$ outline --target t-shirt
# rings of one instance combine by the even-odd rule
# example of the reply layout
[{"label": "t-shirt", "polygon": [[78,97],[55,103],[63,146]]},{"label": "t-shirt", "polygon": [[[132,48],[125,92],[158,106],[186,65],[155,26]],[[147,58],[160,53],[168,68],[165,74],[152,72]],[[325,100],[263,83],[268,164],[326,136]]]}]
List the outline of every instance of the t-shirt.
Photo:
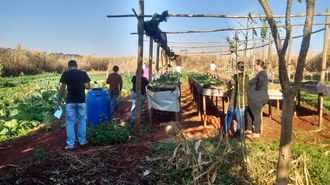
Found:
[{"label": "t-shirt", "polygon": [[112,73],[110,74],[109,74],[107,79],[106,82],[106,83],[110,85],[110,86],[109,90],[114,91],[118,91],[118,93],[121,89],[118,89],[120,85],[120,88],[122,88],[123,83],[122,80],[121,75],[120,75],[117,73]]},{"label": "t-shirt", "polygon": [[210,65],[210,69],[211,71],[215,71],[217,67],[214,63],[211,63]]},{"label": "t-shirt", "polygon": [[[149,81],[143,76],[142,75],[141,84],[141,93],[143,96],[146,92],[146,85],[150,84],[149,83]],[[132,91],[136,92],[136,76],[133,76],[131,80],[132,84],[133,84]]]},{"label": "t-shirt", "polygon": [[267,74],[264,70],[257,72],[256,76],[249,81],[248,92],[248,101],[253,100],[258,98],[264,100],[264,102],[267,102],[269,98],[268,91],[268,78]]},{"label": "t-shirt", "polygon": [[61,75],[60,82],[67,85],[67,98],[66,103],[85,103],[85,83],[87,83],[91,81],[89,77],[86,72],[78,70],[79,69],[72,69],[67,71],[66,71]]}]

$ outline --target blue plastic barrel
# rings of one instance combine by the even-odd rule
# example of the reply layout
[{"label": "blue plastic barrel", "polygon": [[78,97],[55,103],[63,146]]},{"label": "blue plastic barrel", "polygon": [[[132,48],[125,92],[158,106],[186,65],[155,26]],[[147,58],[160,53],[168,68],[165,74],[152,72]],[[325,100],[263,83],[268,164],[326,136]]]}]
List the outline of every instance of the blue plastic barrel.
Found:
[{"label": "blue plastic barrel", "polygon": [[92,125],[96,126],[100,124],[102,122],[111,120],[111,116],[110,111],[111,111],[110,98],[108,93],[107,90],[100,88],[93,88],[88,91],[86,98],[86,103],[87,119],[88,125]]}]

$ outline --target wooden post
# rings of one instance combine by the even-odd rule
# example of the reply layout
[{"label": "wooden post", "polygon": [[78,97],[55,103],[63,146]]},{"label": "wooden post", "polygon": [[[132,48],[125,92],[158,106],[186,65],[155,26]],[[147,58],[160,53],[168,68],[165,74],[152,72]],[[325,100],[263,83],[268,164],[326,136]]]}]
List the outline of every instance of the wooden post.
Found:
[{"label": "wooden post", "polygon": [[[329,25],[325,24],[324,39],[323,50],[322,61],[321,76],[320,80],[321,82],[325,81],[325,71],[327,70],[326,67],[327,55],[328,41],[328,37]],[[322,127],[323,125],[323,93],[319,93],[319,111],[319,127]],[[330,20],[329,19],[330,16],[326,16],[326,23],[329,23]],[[328,14],[330,13],[330,9],[327,9],[326,13]]]},{"label": "wooden post", "polygon": [[269,33],[269,37],[268,50],[268,61],[269,65],[268,69],[270,69],[271,77],[272,82],[273,82],[273,78],[272,63],[272,35],[273,34]]},{"label": "wooden post", "polygon": [[152,80],[152,68],[153,52],[153,39],[154,38],[150,37],[149,48],[149,66],[148,64],[149,72],[148,76],[149,78],[150,83]]},{"label": "wooden post", "polygon": [[[149,82],[153,81],[152,80],[152,67],[153,51],[153,39],[154,38],[150,37],[149,48],[149,62],[148,66],[149,70],[148,72],[149,72],[148,76],[149,78]],[[148,107],[149,119],[149,123],[151,127],[153,125],[152,118],[152,108],[150,107]]]},{"label": "wooden post", "polygon": [[163,58],[165,54],[164,55],[164,51],[165,50],[161,49],[161,75],[163,75],[163,70],[164,62],[164,58]]},{"label": "wooden post", "polygon": [[203,112],[204,118],[203,119],[204,123],[204,127],[208,126],[207,125],[206,121],[207,121],[206,106],[206,96],[204,95],[202,95],[203,99],[203,103],[202,101],[203,107]]},{"label": "wooden post", "polygon": [[136,81],[136,107],[135,126],[135,131],[136,133],[140,133],[141,113],[142,113],[141,104],[141,81],[142,73],[143,53],[143,46],[144,22],[144,0],[139,0],[139,9],[138,28],[138,58],[137,62]]},{"label": "wooden post", "polygon": [[156,57],[156,71],[158,75],[159,69],[159,59],[160,47],[157,43]]},{"label": "wooden post", "polygon": [[251,66],[253,73],[252,71],[252,75],[254,75],[254,71],[253,64],[255,60],[255,56],[256,50],[255,52],[256,48],[256,41],[254,37],[253,42],[253,50],[252,59],[252,63],[250,64],[250,68]]}]

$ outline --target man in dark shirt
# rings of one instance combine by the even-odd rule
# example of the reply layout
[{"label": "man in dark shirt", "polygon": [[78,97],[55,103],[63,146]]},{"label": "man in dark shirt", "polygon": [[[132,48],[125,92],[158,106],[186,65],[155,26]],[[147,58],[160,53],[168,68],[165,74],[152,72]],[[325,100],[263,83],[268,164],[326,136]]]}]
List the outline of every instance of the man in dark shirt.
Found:
[{"label": "man in dark shirt", "polygon": [[119,67],[115,65],[113,68],[113,73],[109,74],[107,78],[106,83],[109,84],[109,94],[111,102],[111,114],[114,112],[117,102],[118,97],[121,92],[123,84],[122,80],[121,75],[118,74],[119,68]]},{"label": "man in dark shirt", "polygon": [[[131,94],[132,102],[131,113],[130,117],[130,121],[133,122],[135,118],[136,112],[136,75],[134,75],[131,80],[133,88],[132,86],[132,89]],[[149,81],[143,75],[144,72],[142,68],[141,86],[141,113],[142,111],[144,102],[146,97],[145,96],[146,91],[146,87],[149,83]]]},{"label": "man in dark shirt", "polygon": [[86,114],[85,91],[85,89],[90,89],[90,79],[86,72],[78,70],[78,66],[75,60],[70,60],[68,63],[68,67],[69,69],[62,74],[60,79],[61,85],[59,90],[58,97],[57,107],[61,106],[66,87],[67,87],[66,108],[66,126],[67,138],[66,142],[67,146],[66,145],[65,149],[70,150],[76,147],[75,143],[76,135],[74,126],[77,119],[78,125],[78,139],[79,145],[85,145],[87,141],[86,140],[86,119],[85,121]]}]

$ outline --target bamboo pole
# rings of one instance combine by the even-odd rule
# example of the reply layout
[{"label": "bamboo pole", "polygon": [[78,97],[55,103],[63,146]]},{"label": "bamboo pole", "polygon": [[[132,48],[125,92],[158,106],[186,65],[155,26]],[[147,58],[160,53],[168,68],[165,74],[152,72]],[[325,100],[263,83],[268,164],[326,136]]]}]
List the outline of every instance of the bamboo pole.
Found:
[{"label": "bamboo pole", "polygon": [[152,37],[150,37],[149,50],[149,65],[148,63],[149,73],[148,72],[149,81],[153,80],[152,79],[152,68],[153,52],[153,41]]},{"label": "bamboo pole", "polygon": [[271,79],[273,83],[273,70],[272,65],[273,67],[272,62],[272,35],[273,34],[269,33],[269,37],[268,50],[268,61],[269,65],[268,69],[270,70]]},{"label": "bamboo pole", "polygon": [[160,47],[161,46],[157,45],[156,56],[156,71],[157,75],[159,71],[159,63],[160,51]]},{"label": "bamboo pole", "polygon": [[[323,50],[322,59],[322,65],[321,76],[320,80],[321,82],[325,81],[325,73],[327,69],[326,68],[327,54],[328,44],[328,40],[329,24],[327,24],[325,25],[324,38]],[[322,127],[323,125],[323,93],[319,93],[319,110],[320,108],[319,115],[319,127]],[[329,23],[330,15],[326,16],[326,23]],[[327,9],[327,14],[329,14],[330,13],[330,9]]]},{"label": "bamboo pole", "polygon": [[[163,33],[170,34],[179,34],[196,33],[210,33],[214,32],[231,31],[236,31],[252,29],[256,29],[269,28],[269,26],[253,26],[255,27],[243,28],[225,28],[221,29],[207,30],[199,30],[181,31],[168,31]],[[315,23],[311,25],[323,25],[327,24],[329,25],[330,23]],[[290,26],[304,26],[304,24],[293,24]],[[281,27],[285,27],[285,25],[279,25],[276,27],[280,28]],[[138,34],[136,33],[129,33],[132,34]]]},{"label": "bamboo pole", "polygon": [[163,73],[164,59],[165,58],[163,58],[165,54],[164,55],[164,51],[165,50],[161,49],[161,57],[160,55],[161,61],[161,76]]},{"label": "bamboo pole", "polygon": [[[238,19],[240,18],[244,19],[249,18],[267,18],[267,16],[265,15],[247,15],[243,16],[229,15],[209,14],[169,14],[169,17],[188,17],[192,18],[196,17],[201,18],[233,18]],[[129,17],[133,17],[136,15],[132,14],[125,14],[121,15],[107,15],[107,18],[116,18]],[[307,15],[305,14],[293,14],[289,16],[292,17],[304,17]],[[330,14],[326,13],[315,13],[314,16],[325,16],[330,15]],[[285,18],[285,15],[273,15],[274,18]],[[152,17],[152,15],[143,15],[143,17]]]},{"label": "bamboo pole", "polygon": [[[153,39],[154,38],[150,37],[149,50],[149,60],[148,69],[149,67],[148,74],[149,80],[151,83],[152,77],[152,67],[153,51]],[[149,125],[152,126],[153,124],[152,120],[153,114],[152,116],[152,111],[151,106],[150,108],[148,103],[149,122]]]},{"label": "bamboo pole", "polygon": [[[255,62],[256,48],[256,42],[254,38],[253,40],[253,46],[252,50],[253,48],[252,62],[250,63],[250,67],[254,66],[253,65],[254,60]],[[253,72],[254,74],[254,69]]]},{"label": "bamboo pole", "polygon": [[141,113],[142,113],[141,104],[141,98],[142,100],[141,93],[142,68],[143,58],[143,45],[144,25],[144,17],[143,19],[144,11],[144,0],[139,0],[139,8],[138,27],[138,34],[139,32],[138,41],[138,56],[137,63],[136,82],[136,106],[135,127],[135,131],[136,133],[140,133]]}]

